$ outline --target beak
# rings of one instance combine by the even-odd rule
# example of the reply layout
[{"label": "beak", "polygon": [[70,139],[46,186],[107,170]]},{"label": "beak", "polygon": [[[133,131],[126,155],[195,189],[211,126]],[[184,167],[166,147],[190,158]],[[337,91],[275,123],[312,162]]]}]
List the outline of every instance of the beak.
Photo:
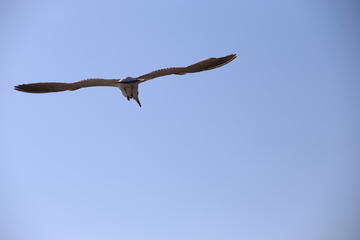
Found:
[{"label": "beak", "polygon": [[138,98],[134,98],[134,99],[139,105],[141,108],[141,104]]}]

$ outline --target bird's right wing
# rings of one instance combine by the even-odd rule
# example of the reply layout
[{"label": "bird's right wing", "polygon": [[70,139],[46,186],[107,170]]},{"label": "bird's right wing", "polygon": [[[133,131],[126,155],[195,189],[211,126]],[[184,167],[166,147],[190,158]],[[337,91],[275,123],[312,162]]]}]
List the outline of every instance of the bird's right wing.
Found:
[{"label": "bird's right wing", "polygon": [[15,86],[15,90],[31,93],[41,93],[56,92],[70,90],[76,90],[80,88],[86,87],[99,86],[109,86],[118,87],[117,82],[118,84],[119,79],[109,79],[93,78],[91,79],[87,79],[71,83],[49,82],[45,82],[26,84],[19,85]]},{"label": "bird's right wing", "polygon": [[218,58],[207,58],[203,59],[196,63],[188,66],[182,67],[175,67],[160,69],[138,77],[136,78],[138,79],[142,82],[155,78],[167,75],[175,74],[179,75],[183,75],[187,73],[192,73],[199,72],[207,70],[209,70],[220,67],[230,62],[236,58],[236,54],[232,54],[227,56]]}]

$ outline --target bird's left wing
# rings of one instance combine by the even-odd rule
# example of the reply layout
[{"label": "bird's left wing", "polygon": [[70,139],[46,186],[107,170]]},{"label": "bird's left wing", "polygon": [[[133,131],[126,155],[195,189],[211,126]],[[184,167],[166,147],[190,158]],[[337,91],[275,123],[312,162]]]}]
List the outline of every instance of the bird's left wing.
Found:
[{"label": "bird's left wing", "polygon": [[236,58],[236,54],[232,54],[227,56],[218,58],[208,58],[200,60],[199,62],[185,67],[175,67],[160,69],[138,77],[136,78],[138,79],[142,82],[155,78],[163,76],[168,75],[174,74],[183,75],[187,73],[191,73],[209,70],[220,67],[230,62]]},{"label": "bird's left wing", "polygon": [[19,85],[15,86],[15,90],[31,93],[41,93],[56,92],[70,90],[76,90],[80,88],[86,87],[99,86],[109,86],[118,87],[117,83],[120,79],[109,79],[94,78],[90,79],[87,79],[71,83],[51,82],[45,82],[26,84]]}]

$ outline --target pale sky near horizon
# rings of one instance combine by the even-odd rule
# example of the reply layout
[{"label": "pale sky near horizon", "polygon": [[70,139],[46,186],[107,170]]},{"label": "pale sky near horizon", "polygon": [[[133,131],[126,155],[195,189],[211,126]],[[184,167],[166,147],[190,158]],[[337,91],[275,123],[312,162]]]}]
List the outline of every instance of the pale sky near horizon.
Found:
[{"label": "pale sky near horizon", "polygon": [[[177,1],[68,1],[15,1],[3,0],[0,4],[0,239],[14,240],[83,239],[185,239],[320,240],[360,240],[360,1],[208,1],[187,0]],[[233,62],[214,70],[180,76],[165,76],[139,85],[141,109],[134,100],[127,101],[116,88],[99,87],[50,94],[32,94],[15,91],[14,85],[37,82],[71,82],[89,78],[112,78],[135,77],[160,68],[190,65],[206,57],[220,57],[234,53],[238,56]]]}]

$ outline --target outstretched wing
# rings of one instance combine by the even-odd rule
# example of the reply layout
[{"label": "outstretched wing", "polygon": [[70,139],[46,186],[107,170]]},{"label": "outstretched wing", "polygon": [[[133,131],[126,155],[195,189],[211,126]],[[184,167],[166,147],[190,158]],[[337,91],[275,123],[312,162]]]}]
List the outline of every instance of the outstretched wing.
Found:
[{"label": "outstretched wing", "polygon": [[108,79],[92,78],[71,83],[49,82],[39,83],[25,84],[14,86],[15,90],[31,93],[41,93],[56,92],[70,90],[76,90],[80,88],[86,87],[99,86],[109,86],[118,87],[117,83],[120,79]]},{"label": "outstretched wing", "polygon": [[218,58],[208,58],[200,60],[199,62],[185,67],[175,67],[160,69],[138,77],[136,78],[138,79],[142,82],[155,78],[163,76],[168,75],[174,74],[183,75],[187,73],[201,72],[202,71],[209,70],[220,67],[230,62],[236,58],[236,54],[232,54],[227,56]]}]

